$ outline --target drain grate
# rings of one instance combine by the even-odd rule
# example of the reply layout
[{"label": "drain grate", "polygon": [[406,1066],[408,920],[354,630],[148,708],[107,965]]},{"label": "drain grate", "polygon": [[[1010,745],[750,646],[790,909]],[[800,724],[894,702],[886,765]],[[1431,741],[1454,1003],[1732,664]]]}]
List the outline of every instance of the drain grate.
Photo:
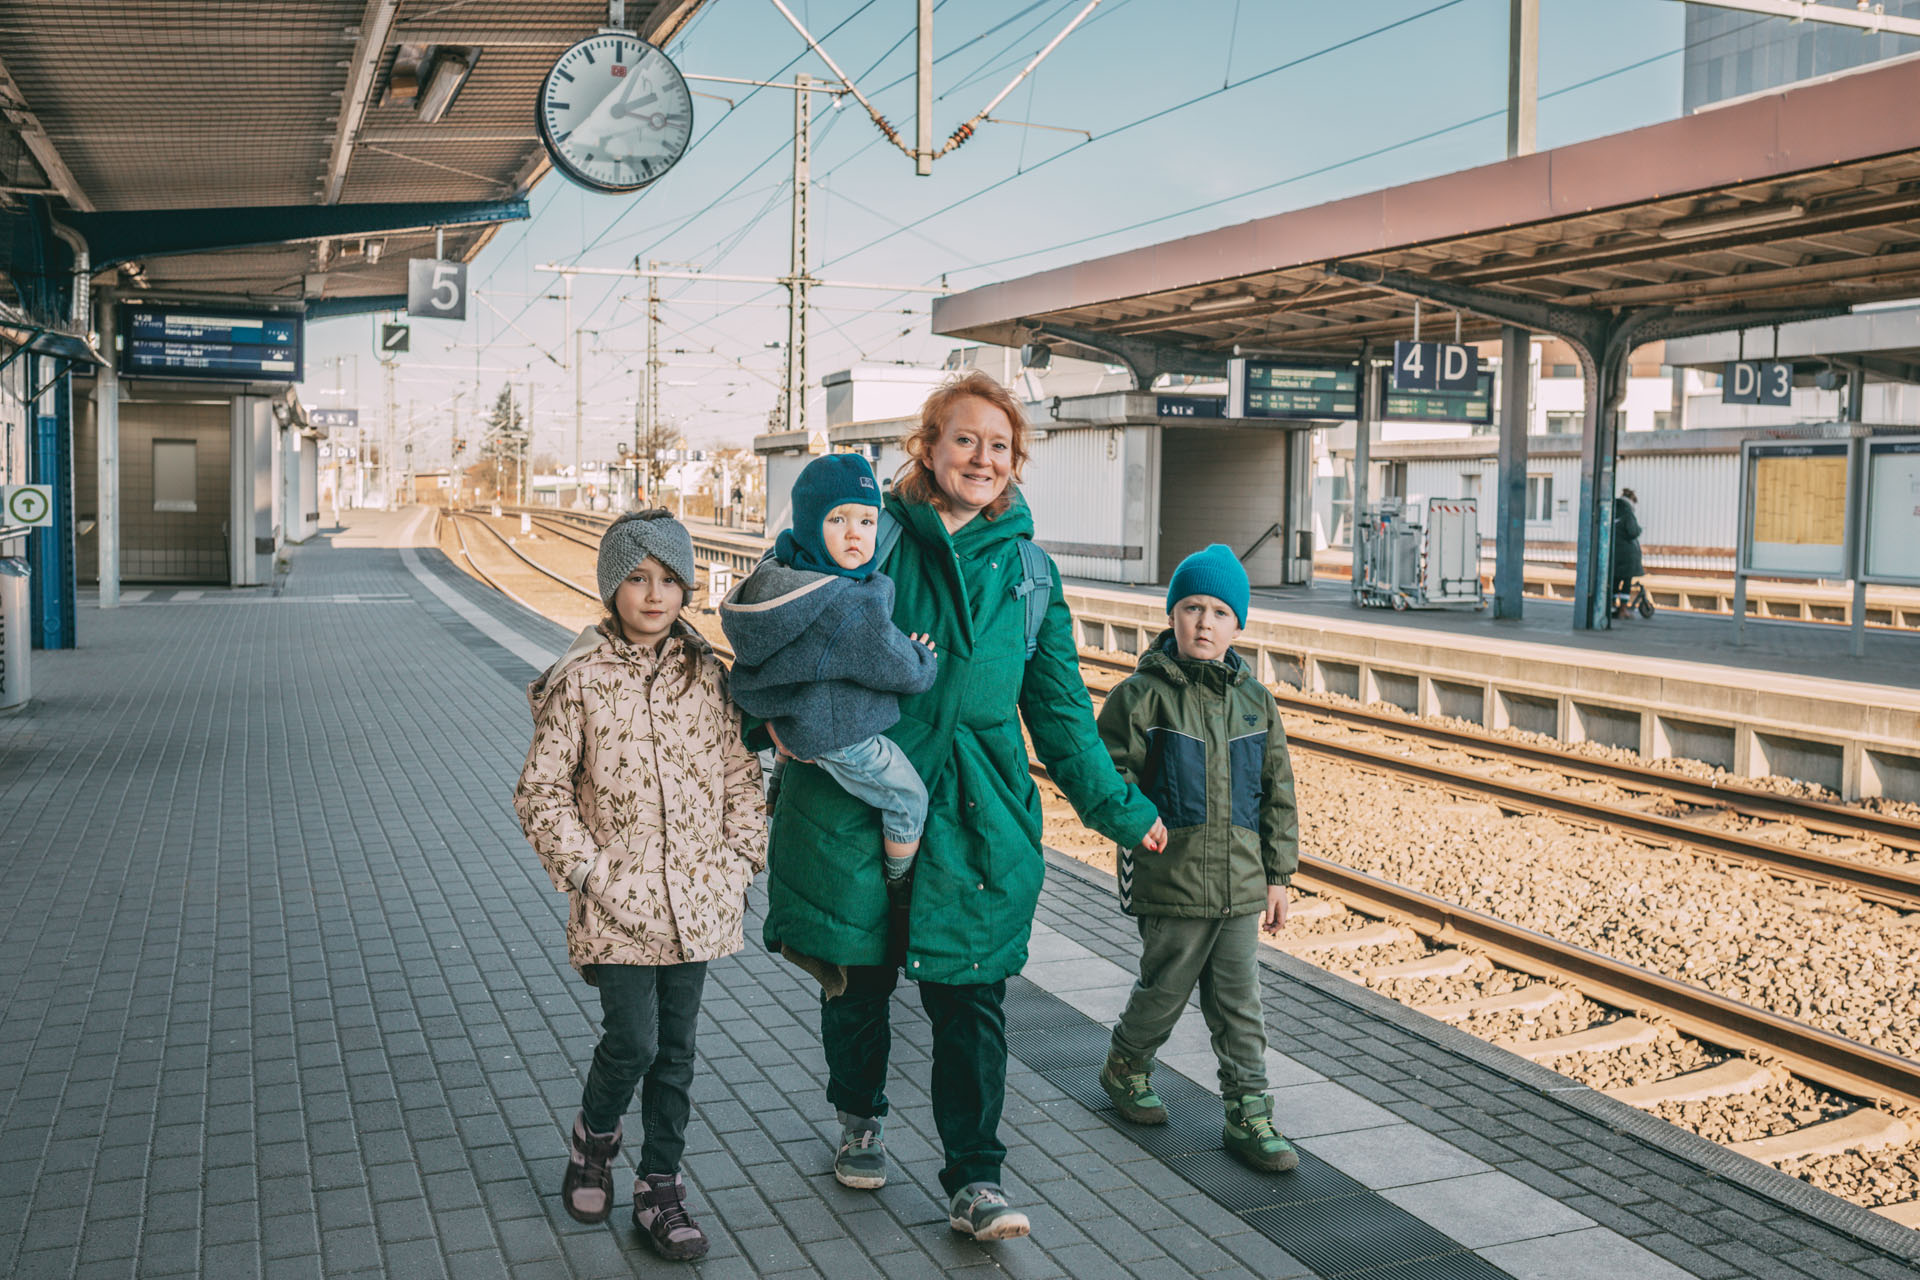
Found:
[{"label": "drain grate", "polygon": [[1154,1082],[1170,1116],[1165,1126],[1135,1126],[1121,1120],[1097,1080],[1110,1044],[1110,1030],[1025,978],[1010,978],[1005,1002],[1009,1053],[1285,1250],[1321,1277],[1349,1280],[1508,1280],[1507,1274],[1411,1214],[1302,1149],[1298,1169],[1279,1175],[1258,1174],[1235,1161],[1221,1149],[1221,1101],[1215,1093],[1169,1070]]}]

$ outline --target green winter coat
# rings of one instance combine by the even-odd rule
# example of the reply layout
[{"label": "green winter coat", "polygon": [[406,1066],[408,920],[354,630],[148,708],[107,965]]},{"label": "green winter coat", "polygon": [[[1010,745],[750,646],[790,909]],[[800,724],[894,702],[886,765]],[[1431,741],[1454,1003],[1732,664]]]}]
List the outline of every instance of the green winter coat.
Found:
[{"label": "green winter coat", "polygon": [[1141,656],[1134,674],[1110,692],[1099,715],[1099,730],[1121,775],[1140,786],[1157,807],[1169,831],[1168,846],[1157,854],[1125,845],[1119,857],[1119,889],[1123,908],[1131,914],[1194,917],[1236,916],[1265,911],[1268,885],[1288,884],[1298,865],[1297,814],[1289,754],[1275,700],[1235,651],[1215,662],[1181,658],[1169,629]]},{"label": "green winter coat", "polygon": [[[1025,659],[1025,604],[1013,594],[1022,574],[1015,539],[1032,537],[1031,513],[1016,491],[1012,506],[995,520],[979,516],[951,537],[934,507],[887,497],[886,506],[901,523],[901,536],[881,568],[895,583],[894,623],[904,631],[932,634],[939,672],[929,692],[900,699],[901,720],[886,734],[907,754],[928,787],[928,817],[914,875],[905,973],[916,980],[961,984],[996,982],[1022,970],[1044,873],[1041,808],[1021,730],[1023,719],[1037,755],[1085,823],[1124,846],[1138,843],[1157,818],[1152,804],[1116,773],[1096,730],[1089,697],[1079,671],[1073,625],[1055,572],[1052,599],[1033,658]],[[766,942],[841,965],[880,965],[887,954],[887,908],[878,813],[847,794],[821,769],[795,761],[785,769],[776,802],[770,845]]]}]

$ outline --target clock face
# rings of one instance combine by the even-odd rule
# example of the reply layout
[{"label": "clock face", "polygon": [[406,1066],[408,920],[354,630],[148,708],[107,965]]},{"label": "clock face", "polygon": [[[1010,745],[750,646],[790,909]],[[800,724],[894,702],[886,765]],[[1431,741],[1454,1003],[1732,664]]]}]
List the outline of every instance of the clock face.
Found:
[{"label": "clock face", "polygon": [[659,49],[629,33],[603,32],[574,44],[561,55],[543,83],[538,102],[540,136],[556,166],[576,183],[604,192],[635,191],[662,176],[684,153],[692,136],[692,98],[678,69]]}]

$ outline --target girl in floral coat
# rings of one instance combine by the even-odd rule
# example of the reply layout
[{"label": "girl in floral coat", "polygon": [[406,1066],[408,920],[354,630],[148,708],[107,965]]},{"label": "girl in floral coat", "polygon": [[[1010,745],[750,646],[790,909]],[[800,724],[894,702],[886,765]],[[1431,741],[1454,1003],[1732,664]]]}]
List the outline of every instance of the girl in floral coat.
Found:
[{"label": "girl in floral coat", "polygon": [[633,1220],[662,1256],[679,1260],[704,1256],[708,1239],[687,1213],[679,1168],[689,1111],[695,1034],[707,962],[741,950],[744,893],[765,862],[767,825],[759,762],[742,744],[738,715],[727,699],[724,668],[705,641],[679,617],[695,575],[691,536],[664,509],[623,515],[608,528],[599,551],[597,584],[610,612],[529,688],[536,733],[515,794],[515,809],[555,888],[569,895],[568,945],[571,962],[600,993],[605,1019],[574,1126],[562,1194],[570,1216],[585,1222],[605,1221],[612,1207],[611,1163],[621,1147],[622,1117],[639,1085],[644,1134]]}]

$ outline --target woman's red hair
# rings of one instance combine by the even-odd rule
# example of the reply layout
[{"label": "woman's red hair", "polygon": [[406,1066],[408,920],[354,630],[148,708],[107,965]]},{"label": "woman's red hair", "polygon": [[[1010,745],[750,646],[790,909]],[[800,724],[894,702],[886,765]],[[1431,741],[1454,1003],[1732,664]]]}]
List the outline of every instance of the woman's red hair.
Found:
[{"label": "woman's red hair", "polygon": [[1021,479],[1023,467],[1029,456],[1029,427],[1020,401],[1000,383],[983,371],[975,370],[944,382],[929,395],[921,409],[919,426],[901,442],[909,460],[896,472],[894,490],[906,502],[927,503],[944,510],[948,502],[927,461],[934,446],[939,442],[948,418],[961,400],[968,398],[979,399],[1002,411],[1010,424],[1012,457],[1009,488],[983,510],[989,520],[1005,512],[1012,503],[1011,485]]}]

